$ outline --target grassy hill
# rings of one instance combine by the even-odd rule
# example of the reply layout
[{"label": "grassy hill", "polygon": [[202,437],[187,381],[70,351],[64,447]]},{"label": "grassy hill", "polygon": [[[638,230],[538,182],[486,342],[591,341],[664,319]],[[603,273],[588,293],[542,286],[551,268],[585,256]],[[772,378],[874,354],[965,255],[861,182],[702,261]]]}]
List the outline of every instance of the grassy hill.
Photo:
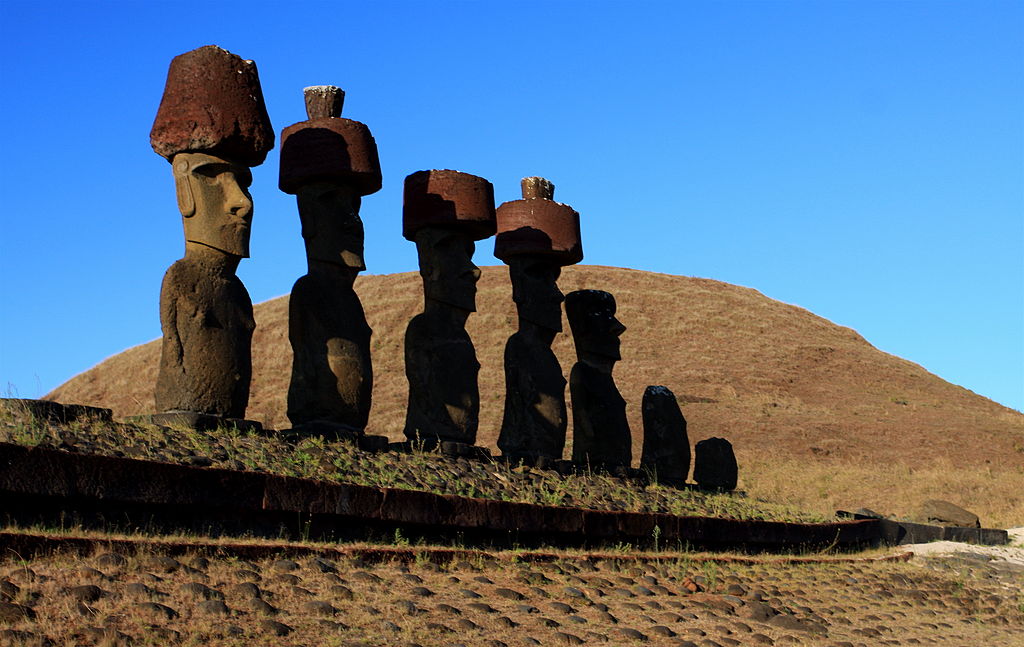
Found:
[{"label": "grassy hill", "polygon": [[[620,320],[627,326],[615,378],[626,401],[634,442],[634,462],[639,459],[642,437],[640,402],[645,386],[660,383],[675,391],[688,422],[691,442],[712,436],[727,437],[736,447],[741,467],[741,489],[814,509],[867,506],[883,512],[908,513],[924,498],[946,498],[978,512],[986,525],[1024,524],[1024,415],[949,383],[913,363],[877,350],[851,329],[837,325],[800,308],[769,299],[757,291],[711,280],[597,266],[566,267],[559,284],[564,292],[585,288],[604,289],[616,295]],[[402,349],[405,325],[422,307],[421,281],[417,273],[360,277],[356,285],[373,331],[374,401],[368,431],[400,439],[407,395]],[[478,310],[467,323],[480,359],[481,422],[478,444],[494,447],[503,408],[503,347],[516,322],[506,267],[485,267],[479,285]],[[119,353],[54,390],[48,399],[113,408],[117,417],[152,411],[159,354],[158,340]],[[253,355],[254,374],[248,416],[274,428],[286,428],[285,404],[292,356],[287,339],[287,296],[257,305]],[[567,376],[575,359],[568,325],[553,345]]]}]

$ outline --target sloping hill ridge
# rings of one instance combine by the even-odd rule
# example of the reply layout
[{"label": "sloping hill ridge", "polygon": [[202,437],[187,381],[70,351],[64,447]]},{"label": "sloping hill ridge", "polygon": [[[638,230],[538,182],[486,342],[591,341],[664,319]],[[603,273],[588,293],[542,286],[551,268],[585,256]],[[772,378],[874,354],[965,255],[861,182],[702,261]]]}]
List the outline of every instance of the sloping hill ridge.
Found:
[{"label": "sloping hill ridge", "polygon": [[[662,384],[675,391],[688,421],[691,442],[712,436],[728,437],[743,454],[765,450],[796,457],[829,456],[833,460],[892,461],[913,465],[944,457],[959,465],[1019,466],[1024,442],[1024,415],[943,380],[915,364],[877,350],[853,330],[832,323],[801,308],[775,301],[756,291],[712,280],[598,266],[566,267],[559,282],[563,292],[587,288],[608,290],[617,297],[619,319],[628,327],[622,338],[623,361],[615,368],[616,381],[626,401],[634,442],[634,464],[639,460],[642,437],[640,405],[645,385]],[[401,440],[407,393],[402,350],[405,325],[423,307],[420,275],[411,273],[359,277],[356,285],[373,331],[374,399],[368,431]],[[478,444],[494,447],[502,414],[504,387],[502,360],[505,339],[514,332],[516,318],[506,267],[485,267],[479,285],[478,310],[467,323],[480,360],[481,421]],[[159,356],[159,340],[127,350],[78,375],[45,397],[60,401],[112,408],[117,417],[152,411]],[[275,429],[289,427],[285,412],[292,354],[287,339],[287,296],[255,306],[254,374],[247,416]],[[576,358],[566,323],[554,346],[566,376]]]}]

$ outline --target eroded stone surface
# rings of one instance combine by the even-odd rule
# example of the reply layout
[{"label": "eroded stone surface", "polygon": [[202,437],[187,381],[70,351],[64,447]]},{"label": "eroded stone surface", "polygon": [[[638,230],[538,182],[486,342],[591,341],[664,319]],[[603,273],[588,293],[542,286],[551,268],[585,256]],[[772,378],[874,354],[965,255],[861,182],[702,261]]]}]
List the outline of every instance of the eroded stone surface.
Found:
[{"label": "eroded stone surface", "polygon": [[950,502],[936,499],[929,499],[922,503],[915,519],[923,523],[934,523],[940,525],[960,527],[980,528],[981,524],[978,516],[967,510]]},{"label": "eroded stone surface", "polygon": [[693,476],[695,482],[702,488],[720,490],[734,490],[737,484],[738,468],[734,452],[731,444],[727,439],[713,437],[698,442],[695,447],[694,469]]},{"label": "eroded stone surface", "polygon": [[570,374],[574,437],[572,459],[576,463],[610,467],[629,466],[631,462],[631,437],[625,410],[625,403],[616,386],[612,374],[614,365],[621,357],[619,349],[619,337],[626,329],[615,316],[616,309],[614,297],[609,293],[597,290],[578,290],[566,296],[566,313],[572,332],[578,359]]},{"label": "eroded stone surface", "polygon": [[165,275],[161,290],[160,309],[163,338],[160,370],[156,390],[156,408],[162,412],[188,412],[242,418],[247,405],[251,375],[251,340],[254,324],[250,296],[235,275],[239,260],[249,256],[249,236],[253,206],[248,190],[252,178],[248,167],[260,164],[273,146],[274,135],[266,112],[255,64],[212,45],[183,54],[172,61],[163,98],[150,136],[153,149],[172,163],[178,205],[183,221],[186,241],[185,257],[171,266]]},{"label": "eroded stone surface", "polygon": [[165,275],[161,289],[161,324],[163,335],[160,369],[156,389],[156,408],[163,412],[188,411],[232,418],[243,418],[248,401],[251,375],[251,339],[255,325],[250,297],[244,286],[234,273],[239,258],[202,245],[196,244],[187,246],[186,257],[174,263]]},{"label": "eroded stone surface", "polygon": [[266,110],[256,64],[216,46],[208,45],[177,56],[171,62],[164,92],[150,136],[151,146],[159,154],[170,161],[178,153],[189,151],[205,151],[234,160],[246,166],[256,166],[262,163],[274,144],[274,132]]},{"label": "eroded stone surface", "polygon": [[579,218],[575,211],[552,201],[554,186],[543,178],[531,177],[522,179],[523,200],[504,203],[497,210],[498,230],[494,253],[508,264],[519,323],[518,331],[510,337],[506,345],[504,359],[506,393],[502,425],[497,444],[505,456],[513,460],[560,459],[564,450],[567,422],[565,382],[560,364],[550,347],[555,335],[561,331],[561,304],[564,298],[556,283],[562,266],[579,261],[582,255],[579,237]]},{"label": "eroded stone surface", "polygon": [[642,403],[642,413],[644,425],[643,453],[641,459],[641,468],[648,470],[659,479],[673,481],[685,481],[688,476],[691,458],[686,421],[671,390],[663,386],[648,386],[644,393]]},{"label": "eroded stone surface", "polygon": [[289,300],[289,338],[293,352],[292,374],[288,395],[288,417],[296,429],[313,428],[319,433],[342,432],[363,433],[371,406],[373,377],[370,350],[371,330],[366,321],[362,305],[353,287],[357,274],[365,268],[363,226],[359,214],[362,196],[380,189],[380,171],[375,142],[364,124],[339,117],[344,93],[334,86],[315,86],[305,91],[309,120],[291,126],[282,133],[280,186],[283,191],[296,194],[309,272],[295,283]]},{"label": "eroded stone surface", "polygon": [[416,243],[425,297],[424,311],[410,321],[405,338],[405,365],[410,390],[404,433],[408,439],[434,443],[448,441],[472,445],[475,441],[479,418],[478,363],[472,341],[465,329],[465,321],[475,309],[476,284],[481,272],[472,260],[476,241],[494,234],[493,187],[485,179],[456,171],[421,171],[406,177],[403,216],[403,233]]}]

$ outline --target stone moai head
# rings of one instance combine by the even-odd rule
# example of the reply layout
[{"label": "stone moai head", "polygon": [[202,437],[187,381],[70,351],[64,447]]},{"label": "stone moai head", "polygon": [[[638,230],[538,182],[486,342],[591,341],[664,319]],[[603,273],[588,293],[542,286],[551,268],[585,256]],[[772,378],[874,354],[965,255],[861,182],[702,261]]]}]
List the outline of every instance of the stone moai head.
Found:
[{"label": "stone moai head", "polygon": [[249,168],[261,164],[274,144],[274,134],[264,103],[256,65],[216,46],[206,46],[175,57],[171,62],[164,93],[150,136],[152,149],[172,163],[178,204],[183,220],[186,241],[203,245],[237,257],[249,257],[249,237],[253,206],[248,190],[251,180]]},{"label": "stone moai head", "polygon": [[504,203],[496,209],[497,231],[494,254],[509,266],[514,301],[522,319],[554,332],[561,332],[561,307],[564,297],[556,284],[563,266],[578,263],[583,257],[578,213],[570,207],[553,201],[554,185],[546,179],[538,177],[526,177],[521,182],[523,199]]},{"label": "stone moai head", "polygon": [[432,170],[413,173],[406,178],[404,187],[403,234],[405,238],[416,243],[426,300],[448,305],[467,312],[475,311],[476,283],[480,276],[480,270],[472,261],[476,241],[493,236],[496,230],[493,185],[483,178],[452,170]]},{"label": "stone moai head", "polygon": [[565,304],[567,318],[571,329],[576,350],[580,361],[602,365],[613,363],[621,358],[619,337],[627,328],[615,317],[616,305],[614,297],[608,292],[597,290],[579,290],[567,294]]},{"label": "stone moai head", "polygon": [[341,117],[345,92],[336,86],[314,86],[303,89],[308,120],[289,126],[282,133],[279,187],[283,192],[296,195],[308,260],[328,263],[352,270],[353,275],[365,268],[363,253],[364,234],[359,212],[362,196],[371,194],[381,189],[382,179],[376,144],[368,128],[362,123]]}]

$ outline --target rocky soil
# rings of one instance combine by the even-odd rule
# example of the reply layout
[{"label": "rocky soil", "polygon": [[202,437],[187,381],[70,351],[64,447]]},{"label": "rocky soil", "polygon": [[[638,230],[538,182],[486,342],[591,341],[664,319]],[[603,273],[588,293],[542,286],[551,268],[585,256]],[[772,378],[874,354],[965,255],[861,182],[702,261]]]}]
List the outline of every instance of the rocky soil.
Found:
[{"label": "rocky soil", "polygon": [[312,555],[245,562],[220,549],[173,557],[150,548],[119,552],[101,551],[85,559],[59,554],[25,561],[8,555],[0,565],[0,643],[26,645],[295,645],[340,646],[399,645],[485,647],[583,644],[730,647],[742,645],[823,645],[834,647],[881,645],[1019,645],[1024,626],[1024,574],[1007,572],[995,578],[980,565],[961,569],[947,562],[834,561],[788,564],[769,559],[759,563],[702,562],[673,558],[657,561],[569,556],[546,564],[516,563],[514,555],[500,553],[438,565],[426,560],[377,563]]}]

